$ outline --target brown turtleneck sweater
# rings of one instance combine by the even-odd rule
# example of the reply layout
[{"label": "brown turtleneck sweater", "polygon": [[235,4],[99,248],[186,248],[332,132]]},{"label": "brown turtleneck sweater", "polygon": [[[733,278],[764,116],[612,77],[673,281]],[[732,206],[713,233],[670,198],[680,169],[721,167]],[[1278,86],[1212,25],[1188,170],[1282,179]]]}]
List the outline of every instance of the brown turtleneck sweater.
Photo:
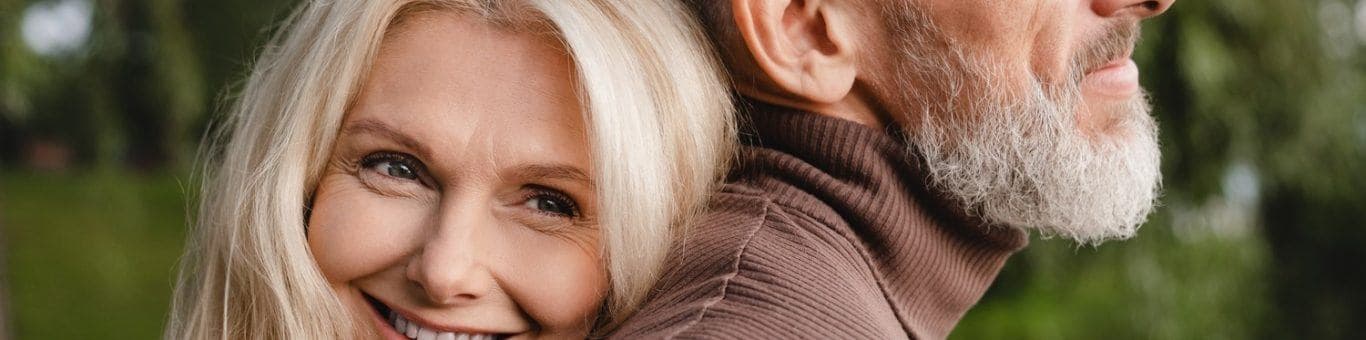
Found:
[{"label": "brown turtleneck sweater", "polygon": [[1020,230],[987,227],[948,208],[947,204],[928,192],[923,172],[895,131],[878,130],[844,120],[756,103],[748,112],[749,123],[741,129],[746,135],[738,166],[705,215],[673,249],[665,273],[642,308],[613,333],[611,338],[733,338],[756,339],[824,338],[840,339],[945,338],[965,312],[981,298],[1009,256],[1027,244],[1027,235]]}]

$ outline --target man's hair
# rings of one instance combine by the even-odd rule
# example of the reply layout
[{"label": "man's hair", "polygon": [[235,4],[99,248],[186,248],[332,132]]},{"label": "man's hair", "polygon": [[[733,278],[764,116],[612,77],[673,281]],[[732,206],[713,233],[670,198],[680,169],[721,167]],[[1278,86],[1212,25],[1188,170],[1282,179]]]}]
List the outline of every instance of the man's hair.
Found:
[{"label": "man's hair", "polygon": [[736,56],[729,51],[734,48],[741,48],[740,51],[744,51],[744,45],[739,39],[738,33],[732,18],[732,8],[730,0],[685,0],[683,1],[699,21],[707,36],[713,43],[721,59],[727,70],[734,74],[734,65]]}]

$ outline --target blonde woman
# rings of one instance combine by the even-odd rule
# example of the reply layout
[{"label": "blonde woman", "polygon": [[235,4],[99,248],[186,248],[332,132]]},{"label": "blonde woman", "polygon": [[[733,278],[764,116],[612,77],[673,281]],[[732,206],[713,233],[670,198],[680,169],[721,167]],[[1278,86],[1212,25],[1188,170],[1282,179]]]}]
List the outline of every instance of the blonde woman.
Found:
[{"label": "blonde woman", "polygon": [[191,231],[166,338],[298,339],[371,338],[403,339],[582,338],[607,329],[630,314],[655,280],[672,237],[697,213],[726,166],[734,136],[729,97],[706,44],[685,10],[672,1],[599,0],[306,1],[264,51],[233,110],[209,167],[196,227]]}]

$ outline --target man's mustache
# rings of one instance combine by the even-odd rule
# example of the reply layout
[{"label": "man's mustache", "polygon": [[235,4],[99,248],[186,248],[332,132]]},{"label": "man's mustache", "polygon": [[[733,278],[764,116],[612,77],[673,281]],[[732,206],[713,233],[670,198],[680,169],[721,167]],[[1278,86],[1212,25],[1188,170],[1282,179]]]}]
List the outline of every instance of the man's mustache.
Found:
[{"label": "man's mustache", "polygon": [[1080,81],[1082,77],[1104,67],[1113,62],[1131,57],[1134,48],[1140,37],[1140,26],[1136,21],[1117,23],[1107,30],[1105,35],[1097,39],[1086,42],[1081,51],[1073,58],[1072,66],[1074,81]]}]

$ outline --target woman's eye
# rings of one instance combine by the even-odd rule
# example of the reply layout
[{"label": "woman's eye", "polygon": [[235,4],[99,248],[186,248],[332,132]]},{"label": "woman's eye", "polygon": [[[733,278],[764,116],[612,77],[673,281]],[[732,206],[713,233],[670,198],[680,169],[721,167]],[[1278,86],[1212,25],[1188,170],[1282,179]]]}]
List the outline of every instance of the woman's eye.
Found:
[{"label": "woman's eye", "polygon": [[390,176],[405,179],[414,180],[418,179],[416,173],[409,165],[393,161],[386,161],[378,164],[378,170]]},{"label": "woman's eye", "polygon": [[557,193],[538,193],[528,198],[524,204],[525,207],[543,213],[566,217],[578,217],[577,206],[569,198]]},{"label": "woman's eye", "polygon": [[380,174],[399,179],[417,181],[420,177],[420,166],[417,161],[406,155],[393,153],[382,152],[368,155],[363,159],[361,163],[365,168],[373,170]]}]

